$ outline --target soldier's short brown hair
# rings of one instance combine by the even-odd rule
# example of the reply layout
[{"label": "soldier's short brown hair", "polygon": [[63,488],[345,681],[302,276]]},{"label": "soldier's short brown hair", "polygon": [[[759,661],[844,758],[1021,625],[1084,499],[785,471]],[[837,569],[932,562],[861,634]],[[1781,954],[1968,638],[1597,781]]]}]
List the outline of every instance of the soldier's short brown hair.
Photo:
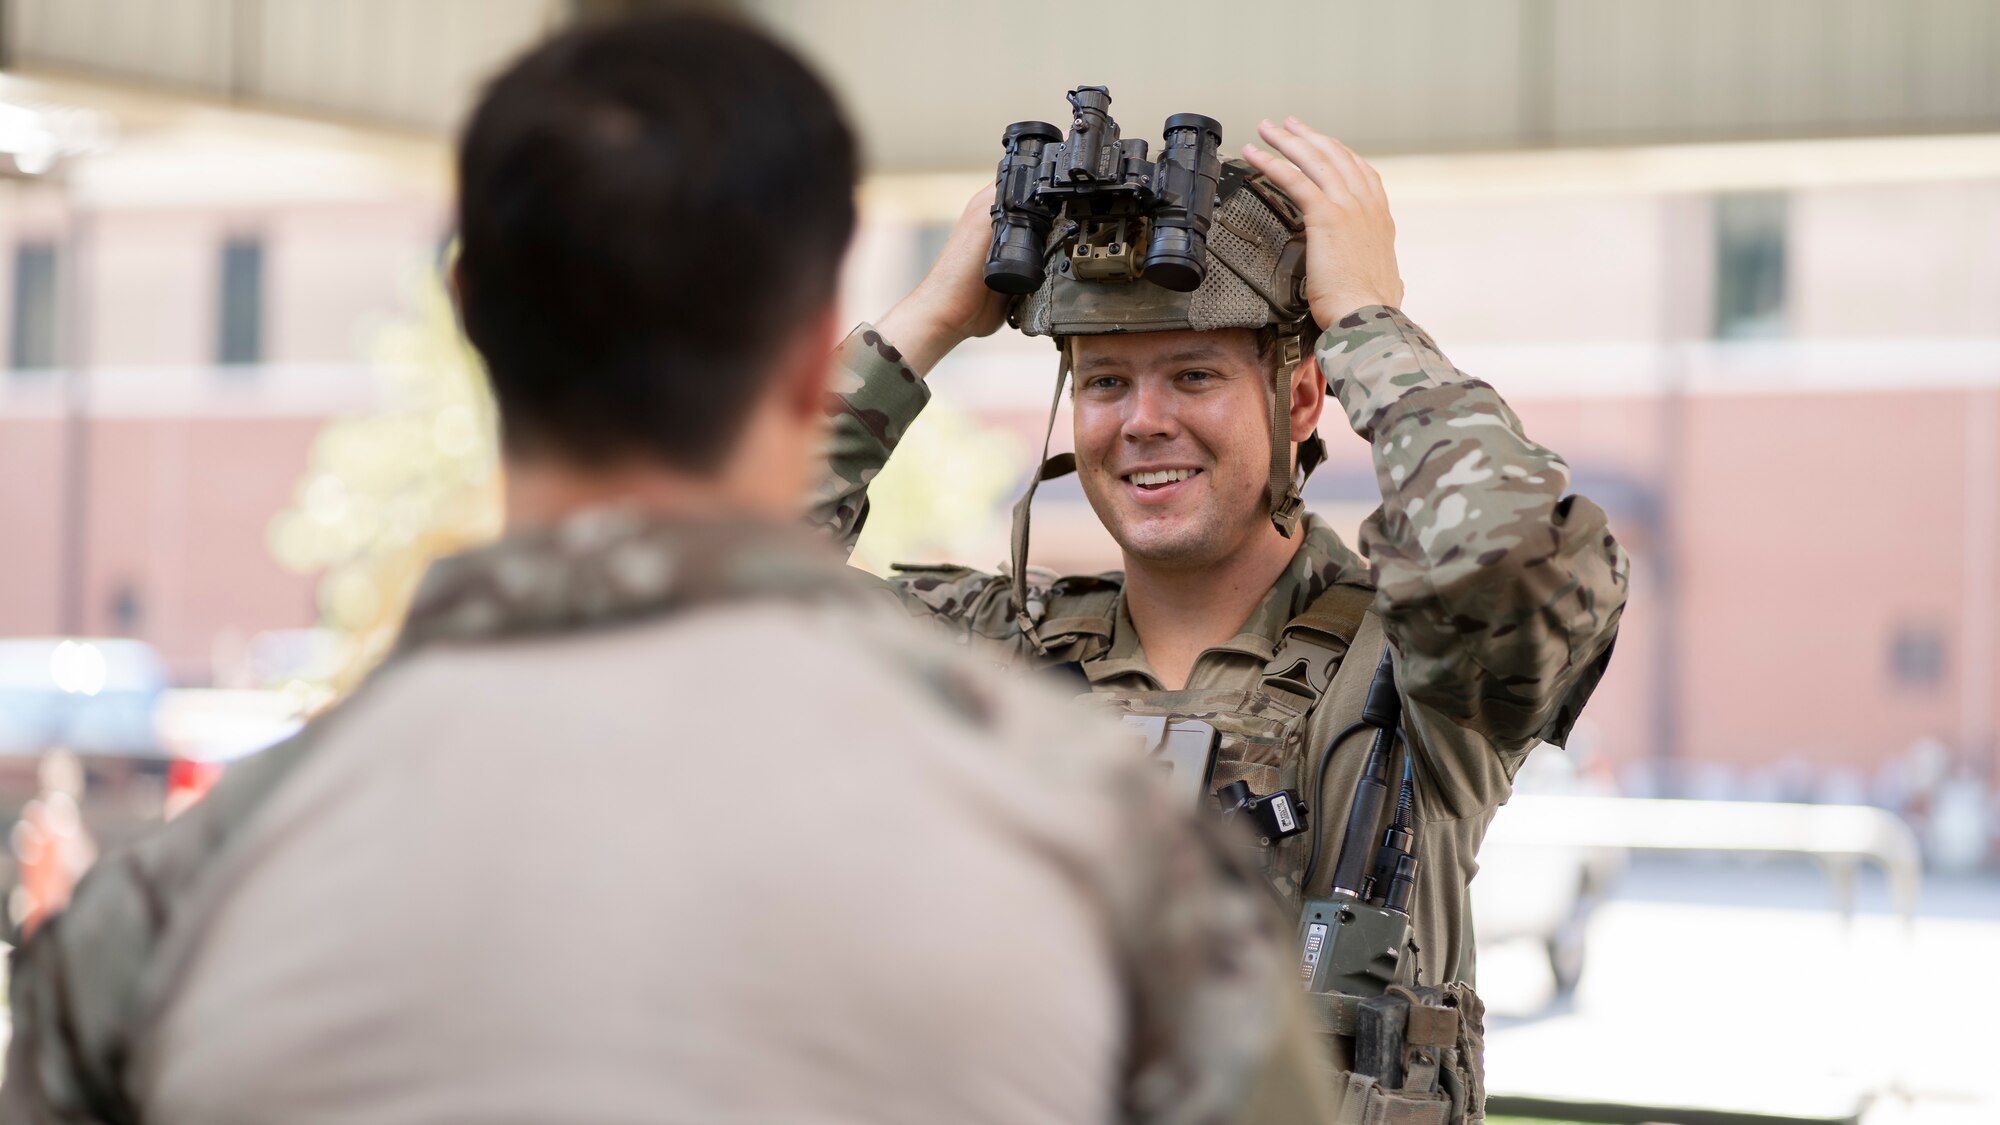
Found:
[{"label": "soldier's short brown hair", "polygon": [[465,329],[488,365],[508,452],[594,465],[645,457],[696,473],[717,469],[734,444],[773,357],[804,319],[830,302],[855,219],[856,144],[830,92],[802,61],[758,30],[717,16],[679,13],[575,28],[525,55],[491,83],[471,117],[460,146],[458,282]]}]

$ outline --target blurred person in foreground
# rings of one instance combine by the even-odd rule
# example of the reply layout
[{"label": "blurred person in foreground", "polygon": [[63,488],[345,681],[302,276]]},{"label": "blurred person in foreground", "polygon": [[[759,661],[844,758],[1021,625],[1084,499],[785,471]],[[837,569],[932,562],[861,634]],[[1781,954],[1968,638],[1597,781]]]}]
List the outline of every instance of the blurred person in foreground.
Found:
[{"label": "blurred person in foreground", "polygon": [[[907,605],[994,663],[1069,680],[1088,703],[1122,715],[1205,720],[1223,735],[1210,786],[1300,794],[1324,831],[1266,838],[1262,870],[1297,920],[1304,899],[1324,894],[1370,745],[1361,702],[1388,645],[1414,784],[1414,846],[1421,865],[1410,910],[1415,977],[1446,1010],[1450,1119],[1477,1118],[1483,1099],[1468,887],[1480,842],[1524,757],[1540,742],[1562,743],[1607,667],[1627,593],[1629,562],[1595,503],[1568,493],[1569,469],[1557,454],[1533,441],[1494,387],[1456,370],[1430,336],[1406,316],[1387,197],[1376,171],[1344,145],[1294,118],[1260,127],[1261,142],[1220,167],[1204,275],[1190,292],[1085,270],[1080,223],[1053,222],[1039,287],[1011,300],[985,284],[992,188],[973,198],[928,277],[877,324],[860,326],[840,347],[841,415],[814,519],[850,549],[868,512],[868,487],[929,398],[924,376],[959,343],[1007,324],[1055,340],[1064,376],[1073,369],[1074,453],[1048,459],[1032,483],[1071,471],[1122,555],[1122,572],[1061,576],[1028,568],[1027,498],[1016,508],[1011,565],[999,574],[948,565],[906,567],[895,582]],[[1382,503],[1361,527],[1358,554],[1302,504],[1303,479],[1326,452],[1316,431],[1327,408],[1370,447]],[[1342,1118],[1436,1121],[1443,1089],[1426,1081],[1406,1105],[1348,1071]],[[1351,1067],[1349,1029],[1330,1044],[1336,1065]],[[1087,127],[1084,88],[1068,139],[1073,146]],[[1383,840],[1388,808],[1367,839]]]},{"label": "blurred person in foreground", "polygon": [[439,563],[425,580],[394,655],[355,695],[294,739],[232,769],[206,799],[135,850],[106,860],[15,957],[13,1039],[0,1110],[6,1122],[627,1122],[632,1121],[1195,1122],[1319,1120],[1322,1079],[1298,1014],[1288,943],[1254,878],[1167,799],[1124,740],[1080,723],[1028,684],[993,682],[913,627],[880,582],[850,569],[797,519],[826,421],[836,274],[854,223],[854,145],[827,91],[795,58],[756,32],[706,17],[674,16],[568,33],[513,65],[488,89],[461,142],[458,291],[467,332],[490,366],[507,456],[508,531],[499,544]]}]

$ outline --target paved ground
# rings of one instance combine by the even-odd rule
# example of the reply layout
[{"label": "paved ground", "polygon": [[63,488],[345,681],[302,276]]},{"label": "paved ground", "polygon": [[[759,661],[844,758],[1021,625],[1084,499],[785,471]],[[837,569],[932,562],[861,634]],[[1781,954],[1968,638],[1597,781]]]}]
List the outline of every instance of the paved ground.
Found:
[{"label": "paved ground", "polygon": [[1889,914],[1888,895],[1878,880],[1863,879],[1852,919],[1839,916],[1825,875],[1807,863],[1638,860],[1591,922],[1589,964],[1574,998],[1552,1003],[1550,976],[1538,950],[1520,945],[1481,950],[1481,990],[1489,1004],[1488,1072],[1493,1092],[1836,1117],[1866,1105],[1865,1125],[1993,1125],[2000,1122],[2000,1022],[1993,1013],[1992,963],[2000,953],[2000,879],[1928,879],[1913,928]]},{"label": "paved ground", "polygon": [[1835,1117],[1867,1104],[1867,1125],[1989,1125],[2000,1120],[2000,1025],[1994,1018],[1991,966],[2000,949],[2000,880],[1927,880],[1916,922],[1909,928],[1889,913],[1888,895],[1879,880],[1863,879],[1852,919],[1837,912],[1827,877],[1808,863],[1652,859],[1637,861],[1591,923],[1589,964],[1574,999],[1552,1003],[1549,974],[1537,951],[1519,946],[1484,950],[1479,976],[1490,1007],[1488,1067],[1492,1091]]}]

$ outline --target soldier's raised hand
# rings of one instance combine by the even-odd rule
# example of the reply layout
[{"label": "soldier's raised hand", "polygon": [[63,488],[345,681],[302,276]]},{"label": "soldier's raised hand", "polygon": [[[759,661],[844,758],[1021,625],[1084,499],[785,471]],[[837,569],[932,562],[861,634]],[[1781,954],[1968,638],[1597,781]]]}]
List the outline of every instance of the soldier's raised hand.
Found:
[{"label": "soldier's raised hand", "polygon": [[1291,116],[1282,125],[1263,120],[1258,135],[1282,157],[1245,144],[1243,156],[1287,193],[1302,210],[1307,230],[1307,296],[1315,321],[1329,327],[1355,309],[1375,304],[1399,306],[1404,295],[1394,250],[1394,227],[1385,193],[1376,170],[1338,140],[1318,132]]},{"label": "soldier's raised hand", "polygon": [[966,338],[989,336],[1004,323],[1008,297],[987,287],[984,282],[985,258],[992,236],[990,212],[995,190],[990,183],[972,196],[949,234],[939,258],[919,285],[876,324],[878,331],[902,352],[905,360],[921,376]]}]

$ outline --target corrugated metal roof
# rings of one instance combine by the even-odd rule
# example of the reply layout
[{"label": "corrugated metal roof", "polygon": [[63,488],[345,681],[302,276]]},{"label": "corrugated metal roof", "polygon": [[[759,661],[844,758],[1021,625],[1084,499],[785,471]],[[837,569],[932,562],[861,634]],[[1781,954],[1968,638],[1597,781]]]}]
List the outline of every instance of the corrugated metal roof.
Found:
[{"label": "corrugated metal roof", "polygon": [[181,92],[382,125],[441,132],[454,128],[484,79],[520,49],[560,23],[569,6],[561,0],[344,0],[333,4],[310,0],[13,0],[9,38],[15,65],[31,71],[50,69],[173,88]]},{"label": "corrugated metal roof", "polygon": [[[994,160],[1000,128],[1013,119],[1065,119],[1064,90],[1084,82],[1110,85],[1128,136],[1152,136],[1167,113],[1192,110],[1220,118],[1232,144],[1248,138],[1258,117],[1297,113],[1371,153],[1412,152],[2000,130],[2000,5],[1990,0],[1348,0],[1094,0],[1017,0],[1005,6],[933,3],[929,0],[740,0],[733,6],[771,26],[821,66],[846,100],[879,171],[980,168]],[[13,0],[9,42],[21,67],[78,70],[270,106],[441,133],[456,124],[485,75],[566,17],[574,5],[558,0]]]}]

